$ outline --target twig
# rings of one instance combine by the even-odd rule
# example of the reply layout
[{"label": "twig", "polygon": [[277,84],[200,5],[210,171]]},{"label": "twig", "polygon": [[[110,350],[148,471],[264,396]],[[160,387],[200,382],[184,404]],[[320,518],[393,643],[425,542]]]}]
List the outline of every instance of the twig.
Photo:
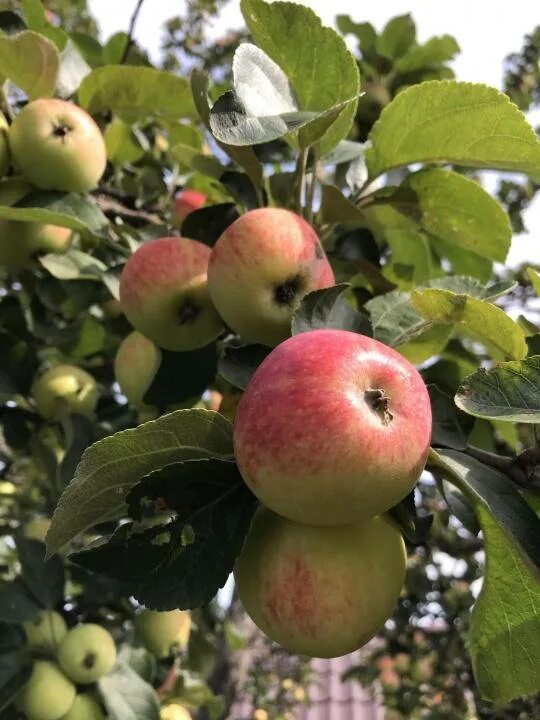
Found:
[{"label": "twig", "polygon": [[128,56],[129,52],[131,48],[134,43],[133,36],[134,31],[138,16],[142,6],[144,0],[138,0],[130,20],[129,27],[127,35],[128,35],[127,41],[122,55],[119,64],[122,65],[126,60]]},{"label": "twig", "polygon": [[318,156],[317,151],[314,147],[312,150],[312,166],[311,179],[308,187],[306,199],[306,220],[311,223],[313,219],[313,209],[314,195],[317,178],[318,164]]},{"label": "twig", "polygon": [[[525,489],[529,489],[540,490],[540,476],[533,471],[538,463],[537,448],[532,448],[521,453],[516,457],[503,456],[471,446],[468,446],[465,451],[467,454],[485,464],[496,469],[505,474],[512,480],[521,487]],[[529,457],[533,457],[537,460],[532,465],[530,462]],[[534,455],[531,455],[531,451],[535,451]]]},{"label": "twig", "polygon": [[112,218],[117,217],[126,218],[132,221],[139,221],[138,224],[148,224],[163,225],[164,223],[162,219],[159,215],[141,210],[134,210],[123,205],[122,204],[103,195],[95,195],[96,202],[99,207],[107,217]]},{"label": "twig", "polygon": [[296,209],[298,214],[302,216],[302,199],[304,187],[307,162],[308,150],[307,148],[302,148],[298,157],[296,171],[297,176],[296,181]]}]

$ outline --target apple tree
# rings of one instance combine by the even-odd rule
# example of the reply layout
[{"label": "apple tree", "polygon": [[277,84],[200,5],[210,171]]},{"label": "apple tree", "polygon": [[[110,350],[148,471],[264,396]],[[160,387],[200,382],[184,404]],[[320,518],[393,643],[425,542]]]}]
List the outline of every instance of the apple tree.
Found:
[{"label": "apple tree", "polygon": [[[84,4],[62,24],[63,4],[25,0],[0,13],[0,71],[5,79],[0,105],[0,380],[1,468],[0,704],[7,719],[111,718],[115,720],[226,717],[236,695],[249,688],[260,717],[284,718],[294,698],[250,677],[246,665],[266,673],[274,650],[287,658],[287,679],[300,688],[306,677],[306,656],[335,657],[365,647],[359,678],[380,683],[390,717],[497,717],[497,708],[534,713],[540,682],[540,505],[540,330],[536,309],[540,275],[534,266],[516,272],[505,264],[513,233],[508,213],[478,182],[478,171],[495,170],[536,181],[540,174],[540,142],[518,107],[493,87],[455,81],[447,63],[459,49],[450,35],[418,43],[410,15],[392,19],[381,32],[341,15],[335,32],[302,4],[241,0],[248,41],[204,49],[203,20],[219,3],[191,2],[195,45],[177,20],[169,21],[163,67],[154,67],[132,36],[141,1],[126,32],[99,43]],[[235,630],[242,625],[240,604],[270,639],[257,654]],[[462,663],[452,679],[441,660],[450,644]],[[237,589],[232,601],[215,600],[234,570]],[[358,38],[358,57],[348,50],[341,33]],[[469,583],[484,579],[475,599]],[[189,62],[174,50],[187,46]]]}]

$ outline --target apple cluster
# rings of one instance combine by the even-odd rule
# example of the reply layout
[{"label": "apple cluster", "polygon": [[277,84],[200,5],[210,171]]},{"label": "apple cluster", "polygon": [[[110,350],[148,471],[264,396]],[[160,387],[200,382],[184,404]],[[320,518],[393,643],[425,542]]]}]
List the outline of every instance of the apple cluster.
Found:
[{"label": "apple cluster", "polygon": [[[94,121],[83,109],[72,103],[60,99],[43,98],[27,103],[9,126],[4,116],[0,114],[0,177],[5,176],[11,166],[15,174],[7,183],[0,183],[0,196],[2,205],[15,205],[34,188],[44,190],[83,194],[96,187],[105,170],[107,160],[105,143],[101,131]],[[31,267],[36,256],[45,253],[62,253],[68,250],[72,242],[72,232],[69,228],[36,222],[28,222],[1,219],[0,224],[0,266],[10,271],[17,271]]]}]

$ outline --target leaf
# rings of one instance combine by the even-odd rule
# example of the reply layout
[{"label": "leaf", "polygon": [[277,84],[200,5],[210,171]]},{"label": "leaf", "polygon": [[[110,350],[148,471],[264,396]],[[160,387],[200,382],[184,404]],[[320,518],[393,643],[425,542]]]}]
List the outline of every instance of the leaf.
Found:
[{"label": "leaf", "polygon": [[[242,0],[241,9],[250,33],[256,43],[284,72],[294,89],[301,110],[318,112],[327,110],[359,95],[359,74],[356,60],[348,50],[342,37],[330,28],[324,27],[315,13],[307,7],[287,2],[266,3],[262,0]],[[321,155],[325,155],[347,135],[356,111],[357,102],[353,101],[343,108],[321,138],[319,150]],[[300,144],[305,146],[310,143],[300,132]]]},{"label": "leaf", "polygon": [[39,365],[35,349],[25,340],[16,337],[0,329],[0,404],[11,399],[18,393],[25,395],[29,390]]},{"label": "leaf", "polygon": [[144,475],[169,463],[197,457],[228,457],[232,455],[232,426],[225,418],[217,413],[200,409],[191,409],[177,411],[141,425],[136,428],[123,431],[99,441],[86,450],[71,482],[62,495],[53,516],[51,527],[47,536],[47,551],[51,555],[79,533],[101,522],[122,517],[126,511],[126,497],[129,491]]},{"label": "leaf", "polygon": [[324,289],[312,291],[303,298],[299,307],[292,319],[292,335],[318,329],[331,328],[350,331],[373,337],[373,331],[368,317],[356,309],[348,302],[346,295],[350,289],[350,285],[343,284]]},{"label": "leaf", "polygon": [[173,463],[150,474],[132,489],[128,499],[131,516],[139,521],[145,508],[157,502],[159,508],[176,511],[177,516],[170,522],[139,534],[132,534],[123,525],[108,543],[72,556],[73,560],[92,570],[111,575],[127,583],[135,597],[147,607],[158,610],[189,609],[207,604],[225,583],[243,546],[257,502],[243,481],[235,462],[212,458]]},{"label": "leaf", "polygon": [[74,43],[69,39],[60,56],[60,64],[56,87],[57,94],[63,98],[68,98],[75,94],[82,81],[92,70]]},{"label": "leaf", "polygon": [[463,329],[475,339],[486,345],[496,357],[522,359],[527,353],[527,345],[522,329],[503,310],[487,301],[442,289],[428,289],[420,291],[412,291],[411,300],[414,308],[428,321],[456,326]]},{"label": "leaf", "polygon": [[415,191],[420,207],[422,228],[432,235],[489,260],[501,262],[505,261],[510,246],[512,231],[508,216],[496,200],[489,195],[477,182],[456,173],[439,168],[420,171],[409,177],[407,184]]},{"label": "leaf", "polygon": [[537,296],[540,296],[540,273],[535,269],[531,267],[528,267],[527,270],[528,275],[534,290]]},{"label": "leaf", "polygon": [[107,126],[104,135],[108,159],[115,164],[120,166],[137,162],[143,156],[145,151],[134,132],[132,126],[119,118],[114,118],[112,122]]},{"label": "leaf", "polygon": [[474,423],[472,419],[456,407],[451,396],[443,392],[435,385],[428,385],[428,391],[430,397],[433,417],[432,444],[436,446],[443,446],[458,450],[464,450],[467,446],[467,440]]},{"label": "leaf", "polygon": [[323,184],[320,213],[323,221],[327,223],[353,223],[358,226],[368,226],[367,218],[362,210],[352,203],[350,199],[344,196],[340,189],[333,185]]},{"label": "leaf", "polygon": [[123,662],[117,662],[113,670],[98,680],[98,688],[106,708],[108,717],[112,720],[159,720],[159,703],[153,687],[128,665]]},{"label": "leaf", "polygon": [[241,205],[246,210],[251,210],[259,207],[259,199],[255,188],[247,175],[237,171],[228,170],[223,173],[219,179],[221,183],[229,192],[234,198],[237,204]]},{"label": "leaf", "polygon": [[206,207],[190,212],[182,224],[182,236],[202,242],[211,247],[215,244],[221,235],[239,216],[239,214],[234,203],[222,203]]},{"label": "leaf", "polygon": [[466,378],[459,387],[455,397],[455,404],[467,413],[478,417],[493,418],[511,422],[532,423],[540,423],[540,356],[536,355],[519,361],[501,363],[489,370],[482,368]]},{"label": "leaf", "polygon": [[62,600],[64,592],[64,574],[63,561],[56,556],[45,562],[44,558],[45,552],[45,547],[43,543],[35,540],[29,539],[19,534],[16,541],[18,555],[21,566],[21,576],[22,580],[33,596],[37,600],[41,607],[52,609]]},{"label": "leaf", "polygon": [[424,515],[419,516],[416,509],[413,490],[409,495],[388,511],[391,516],[398,525],[402,533],[407,541],[413,544],[418,544],[425,543],[432,525],[434,517],[432,514]]},{"label": "leaf", "polygon": [[468,167],[487,168],[535,174],[540,174],[540,143],[521,111],[502,93],[485,85],[450,81],[432,81],[414,85],[399,93],[390,104],[385,107],[370,133],[371,147],[366,150],[366,161],[372,179],[393,168],[419,162],[436,163],[451,163]]},{"label": "leaf", "polygon": [[18,691],[27,681],[31,673],[31,660],[29,654],[25,652],[26,638],[22,627],[4,623],[0,623],[0,712],[3,718],[5,709],[15,697]]},{"label": "leaf", "polygon": [[370,315],[375,339],[393,347],[412,340],[419,336],[432,324],[427,321],[416,311],[411,302],[409,293],[398,291],[392,291],[368,301],[364,306]]},{"label": "leaf", "polygon": [[251,344],[247,345],[226,347],[222,356],[219,362],[219,373],[223,378],[236,387],[241,389],[245,389],[249,383],[253,375],[259,366],[270,353],[273,349],[264,345],[258,344]]},{"label": "leaf", "polygon": [[416,30],[414,22],[410,14],[406,14],[401,16],[397,16],[391,19],[386,25],[376,41],[376,49],[379,54],[391,59],[400,58],[414,42],[416,37]]},{"label": "leaf", "polygon": [[107,219],[99,209],[89,198],[73,193],[62,193],[54,191],[36,191],[31,192],[13,206],[0,205],[0,218],[12,220],[35,222],[57,225],[70,228],[79,231],[86,231],[99,236],[108,225]]},{"label": "leaf", "polygon": [[98,259],[88,254],[76,249],[72,248],[64,254],[52,253],[40,257],[39,261],[48,272],[54,277],[61,280],[101,280],[103,275],[107,270],[107,266]]},{"label": "leaf", "polygon": [[121,648],[118,654],[118,658],[121,663],[127,665],[148,683],[153,683],[156,676],[157,666],[156,659],[145,647],[135,647],[125,643]]},{"label": "leaf", "polygon": [[177,120],[181,118],[196,118],[196,111],[190,91],[189,83],[185,78],[166,72],[147,67],[133,66],[108,65],[93,70],[81,83],[78,94],[80,105],[92,115],[106,110],[113,112],[126,122],[144,121],[151,117],[161,120]]},{"label": "leaf", "polygon": [[9,37],[0,37],[0,74],[9,79],[25,92],[31,100],[53,94],[56,85],[59,67],[59,54],[55,45],[41,34],[28,30]]},{"label": "leaf", "polygon": [[416,45],[411,48],[395,62],[394,67],[395,71],[402,74],[415,72],[420,70],[437,67],[453,59],[455,55],[460,52],[460,47],[454,38],[450,35],[442,35],[444,36],[430,38],[427,42],[422,45]]},{"label": "leaf", "polygon": [[21,623],[35,618],[39,613],[41,608],[38,602],[30,593],[28,589],[20,577],[10,581],[4,581],[0,583],[0,623]]}]

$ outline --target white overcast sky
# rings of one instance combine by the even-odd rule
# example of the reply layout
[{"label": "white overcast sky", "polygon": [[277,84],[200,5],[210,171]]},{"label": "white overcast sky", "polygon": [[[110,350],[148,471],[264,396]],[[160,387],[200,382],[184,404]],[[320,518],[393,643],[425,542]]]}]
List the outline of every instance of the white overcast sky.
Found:
[{"label": "white overcast sky", "polygon": [[[337,14],[349,14],[356,22],[369,21],[378,29],[382,28],[387,20],[396,15],[411,12],[416,22],[418,38],[421,42],[432,36],[448,33],[455,36],[462,49],[453,66],[458,79],[489,84],[497,87],[501,87],[503,58],[509,53],[520,49],[525,35],[540,23],[540,5],[537,0],[493,0],[489,3],[472,0],[455,0],[445,3],[434,0],[381,0],[363,3],[352,0],[306,0],[303,4],[315,10],[325,24],[332,25]],[[135,35],[138,42],[150,52],[152,58],[158,59],[162,22],[183,10],[184,0],[146,0],[139,17]],[[89,6],[100,24],[103,40],[118,31],[127,29],[136,0],[89,0]],[[538,197],[525,219],[530,233],[515,238],[509,260],[515,262],[519,260],[540,263],[540,201]],[[230,0],[210,32],[214,38],[223,35],[227,29],[243,26],[239,0]],[[540,112],[532,120],[540,125]]]}]

